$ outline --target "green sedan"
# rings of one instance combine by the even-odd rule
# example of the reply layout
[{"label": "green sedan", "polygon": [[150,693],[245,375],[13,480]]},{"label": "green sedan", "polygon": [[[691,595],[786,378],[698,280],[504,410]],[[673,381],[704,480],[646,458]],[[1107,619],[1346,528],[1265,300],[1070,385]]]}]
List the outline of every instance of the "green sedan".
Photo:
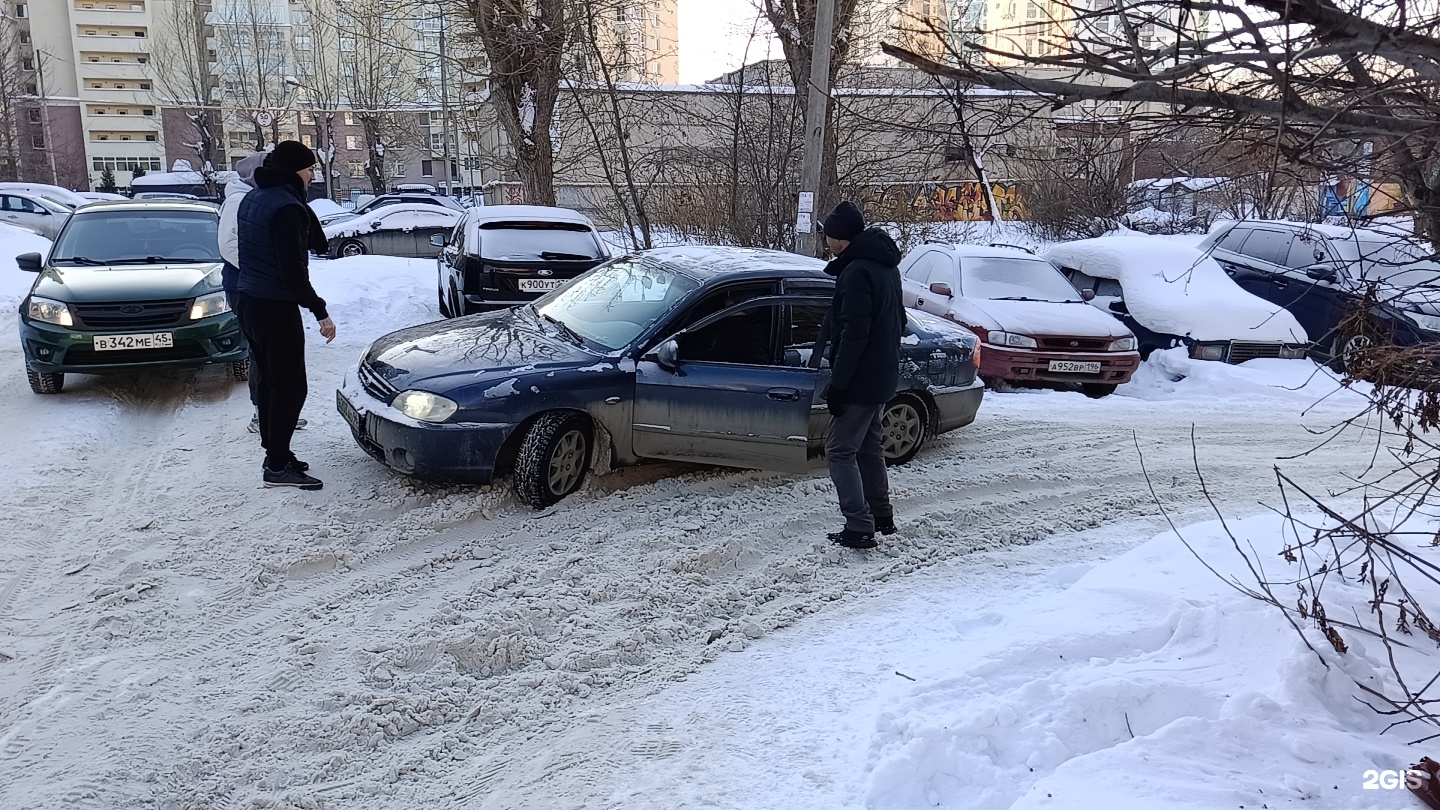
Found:
[{"label": "green sedan", "polygon": [[210,204],[168,200],[93,203],[76,212],[56,238],[48,259],[35,252],[16,257],[20,269],[38,274],[28,296],[21,302],[19,328],[30,386],[38,394],[56,394],[62,390],[66,373],[105,374],[157,367],[226,363],[236,380],[249,377],[248,348],[221,286],[217,209]]}]

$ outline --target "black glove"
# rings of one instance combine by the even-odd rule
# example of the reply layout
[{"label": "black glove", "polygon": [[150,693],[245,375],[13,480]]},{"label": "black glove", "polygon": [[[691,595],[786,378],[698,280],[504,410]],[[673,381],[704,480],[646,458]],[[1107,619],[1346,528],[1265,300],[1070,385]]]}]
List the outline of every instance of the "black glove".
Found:
[{"label": "black glove", "polygon": [[839,418],[845,411],[847,407],[845,403],[845,391],[832,387],[827,390],[825,399],[829,413],[833,417]]}]

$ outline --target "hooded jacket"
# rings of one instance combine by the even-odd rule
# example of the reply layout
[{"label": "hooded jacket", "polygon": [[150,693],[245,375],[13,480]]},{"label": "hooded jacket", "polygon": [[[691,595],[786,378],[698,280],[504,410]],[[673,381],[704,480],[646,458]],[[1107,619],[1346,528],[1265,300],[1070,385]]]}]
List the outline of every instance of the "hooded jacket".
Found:
[{"label": "hooded jacket", "polygon": [[265,153],[258,152],[235,163],[237,179],[229,181],[224,190],[225,198],[221,205],[218,237],[220,253],[224,262],[222,270],[222,284],[227,293],[235,293],[238,279],[239,253],[238,240],[238,212],[241,199],[254,187],[253,174],[263,161]]},{"label": "hooded jacket", "polygon": [[839,404],[881,405],[893,398],[899,385],[900,343],[906,321],[898,264],[902,254],[891,237],[881,228],[870,228],[858,235],[824,270],[838,279],[830,311],[823,330],[831,345],[831,379],[827,400]]},{"label": "hooded jacket", "polygon": [[247,296],[263,300],[297,304],[311,310],[317,320],[328,318],[325,302],[315,291],[309,280],[308,265],[310,251],[325,249],[326,241],[318,219],[307,203],[304,183],[295,172],[264,166],[254,172],[255,188],[240,200],[238,214],[239,262],[238,291]]}]

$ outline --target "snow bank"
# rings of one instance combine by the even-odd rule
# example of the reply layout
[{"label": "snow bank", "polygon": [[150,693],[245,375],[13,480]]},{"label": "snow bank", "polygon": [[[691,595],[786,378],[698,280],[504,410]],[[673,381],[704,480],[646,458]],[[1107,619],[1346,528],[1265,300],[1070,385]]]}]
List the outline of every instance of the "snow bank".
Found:
[{"label": "snow bank", "polygon": [[1117,395],[1152,401],[1179,400],[1221,402],[1234,401],[1237,397],[1299,400],[1309,404],[1323,399],[1339,404],[1362,406],[1371,386],[1365,383],[1354,383],[1348,388],[1342,387],[1338,378],[1326,368],[1308,359],[1293,360],[1259,359],[1237,365],[1195,360],[1189,357],[1183,347],[1156,351],[1138,368],[1131,381],[1117,389]]},{"label": "snow bank", "polygon": [[1054,244],[1042,252],[1053,263],[1091,275],[1120,281],[1130,313],[1146,328],[1164,334],[1189,335],[1198,340],[1235,340],[1302,343],[1309,342],[1304,330],[1287,310],[1242,290],[1208,255],[1172,241],[1145,237],[1116,236]]}]

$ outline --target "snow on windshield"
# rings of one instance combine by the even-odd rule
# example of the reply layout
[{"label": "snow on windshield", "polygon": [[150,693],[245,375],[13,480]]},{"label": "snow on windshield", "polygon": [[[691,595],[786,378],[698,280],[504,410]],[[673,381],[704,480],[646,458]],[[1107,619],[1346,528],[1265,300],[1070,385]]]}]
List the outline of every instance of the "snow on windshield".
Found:
[{"label": "snow on windshield", "polygon": [[1195,249],[1152,237],[1107,237],[1056,244],[1045,250],[1043,255],[1056,265],[1094,276],[1119,281],[1129,313],[1144,327],[1163,334],[1188,335],[1198,340],[1228,340],[1309,342],[1305,332],[1290,312],[1243,290],[1231,280],[1211,257]]},{"label": "snow on windshield", "polygon": [[1050,263],[1040,260],[1003,257],[966,257],[961,258],[960,293],[968,298],[997,299],[1028,299],[1057,302],[1080,301],[1080,295]]}]

